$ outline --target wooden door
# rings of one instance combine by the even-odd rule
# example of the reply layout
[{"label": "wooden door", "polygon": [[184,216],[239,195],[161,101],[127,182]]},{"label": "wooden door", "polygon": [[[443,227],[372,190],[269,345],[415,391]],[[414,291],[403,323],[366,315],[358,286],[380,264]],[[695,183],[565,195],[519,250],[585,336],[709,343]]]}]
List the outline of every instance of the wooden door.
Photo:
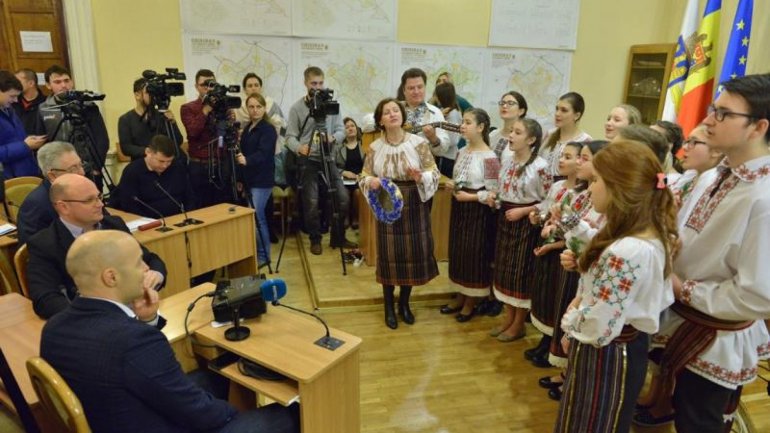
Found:
[{"label": "wooden door", "polygon": [[[0,49],[4,54],[0,56],[0,68],[15,71],[21,68],[28,68],[42,74],[47,68],[56,63],[69,68],[69,62],[63,13],[62,0],[0,0],[0,7],[2,11],[2,21],[0,21]],[[40,85],[44,87],[41,79]]]}]

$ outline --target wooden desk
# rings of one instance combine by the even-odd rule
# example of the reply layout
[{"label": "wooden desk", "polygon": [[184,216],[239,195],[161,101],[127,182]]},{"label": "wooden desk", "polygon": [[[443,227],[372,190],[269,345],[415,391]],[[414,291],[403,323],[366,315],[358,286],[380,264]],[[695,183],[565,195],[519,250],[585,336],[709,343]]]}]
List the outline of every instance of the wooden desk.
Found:
[{"label": "wooden desk", "polygon": [[265,383],[228,371],[222,371],[226,376],[246,387],[280,401],[293,394],[299,395],[302,433],[360,433],[359,348],[362,339],[335,329],[331,329],[331,336],[342,339],[346,343],[335,351],[329,351],[312,343],[324,335],[324,328],[318,321],[279,307],[271,306],[266,314],[245,324],[251,329],[251,335],[245,340],[238,342],[227,341],[224,337],[225,328],[200,327],[196,332],[196,336],[227,351],[232,352],[285,375],[292,380],[280,385],[279,389],[266,388],[267,384],[276,387],[276,383]]},{"label": "wooden desk", "polygon": [[[443,187],[445,178],[443,176],[439,188],[433,198],[431,212],[431,225],[434,244],[434,255],[437,261],[448,261],[448,250],[449,230],[452,195],[452,190]],[[360,235],[359,246],[367,265],[375,266],[377,258],[377,244],[376,221],[366,199],[362,193],[357,196],[359,211],[359,223]]]},{"label": "wooden desk", "polygon": [[[229,277],[235,277],[253,275],[257,274],[256,231],[253,209],[229,204],[221,204],[188,212],[189,217],[203,221],[203,224],[178,227],[172,225],[185,220],[182,214],[166,217],[166,224],[174,229],[165,233],[154,230],[134,232],[135,238],[151,251],[157,254],[165,263],[168,270],[166,287],[160,292],[163,298],[190,288],[189,284],[192,277],[227,266]],[[119,216],[127,222],[141,217],[140,216],[110,208],[110,214]],[[187,250],[185,234],[189,242],[190,263],[188,268]]]},{"label": "wooden desk", "polygon": [[[0,253],[3,257],[0,257],[0,274],[3,281],[3,286],[5,289],[5,293],[21,293],[20,288],[13,264],[13,259],[18,245],[17,230],[8,234],[0,236]],[[0,218],[0,225],[8,222],[4,219]]]}]

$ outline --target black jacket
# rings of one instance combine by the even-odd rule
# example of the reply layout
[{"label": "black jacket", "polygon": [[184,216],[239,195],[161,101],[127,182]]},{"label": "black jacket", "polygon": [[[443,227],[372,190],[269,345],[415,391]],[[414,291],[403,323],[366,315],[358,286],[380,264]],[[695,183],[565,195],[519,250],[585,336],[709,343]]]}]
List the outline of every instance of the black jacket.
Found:
[{"label": "black jacket", "polygon": [[[66,271],[66,256],[68,251],[75,239],[59,218],[55,218],[50,226],[32,236],[27,243],[29,251],[29,261],[27,267],[27,279],[34,310],[40,317],[47,319],[65,309],[77,295],[77,289],[72,279]],[[165,284],[166,268],[164,262],[155,254],[141,246],[143,253],[143,259],[150,269],[163,273]],[[130,232],[124,221],[116,216],[105,216],[100,225],[100,230],[119,230],[130,234]]]}]

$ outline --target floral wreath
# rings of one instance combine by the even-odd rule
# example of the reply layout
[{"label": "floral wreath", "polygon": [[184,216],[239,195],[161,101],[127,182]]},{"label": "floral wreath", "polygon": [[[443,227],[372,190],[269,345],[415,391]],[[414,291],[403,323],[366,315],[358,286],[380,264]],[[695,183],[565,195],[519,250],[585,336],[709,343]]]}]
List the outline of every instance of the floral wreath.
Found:
[{"label": "floral wreath", "polygon": [[367,199],[376,219],[387,224],[391,224],[400,219],[403,206],[403,197],[397,185],[387,178],[380,178],[381,188],[374,190],[369,190],[367,194]]}]

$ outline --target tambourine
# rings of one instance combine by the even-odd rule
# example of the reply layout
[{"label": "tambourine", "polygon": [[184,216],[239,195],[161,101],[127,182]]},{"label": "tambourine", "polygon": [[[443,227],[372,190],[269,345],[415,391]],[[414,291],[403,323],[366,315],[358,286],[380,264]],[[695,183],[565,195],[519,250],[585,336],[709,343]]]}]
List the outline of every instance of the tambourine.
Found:
[{"label": "tambourine", "polygon": [[367,201],[374,214],[375,218],[379,221],[387,224],[391,224],[395,222],[400,218],[403,207],[403,198],[399,188],[394,182],[386,178],[380,178],[381,187],[375,190],[369,190],[367,194]]}]

